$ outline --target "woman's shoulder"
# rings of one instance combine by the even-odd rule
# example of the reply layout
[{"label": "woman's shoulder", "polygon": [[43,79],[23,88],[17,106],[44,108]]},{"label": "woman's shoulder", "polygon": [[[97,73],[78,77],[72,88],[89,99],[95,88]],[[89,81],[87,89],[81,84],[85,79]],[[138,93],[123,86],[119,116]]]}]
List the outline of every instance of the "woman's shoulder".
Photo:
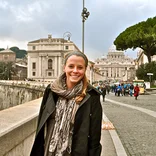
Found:
[{"label": "woman's shoulder", "polygon": [[51,84],[48,84],[45,89],[45,92],[43,93],[48,94],[50,93],[54,96],[58,95],[56,93],[52,91],[51,86]]},{"label": "woman's shoulder", "polygon": [[87,88],[87,92],[92,94],[99,95],[102,93],[96,88],[90,84],[88,84]]}]

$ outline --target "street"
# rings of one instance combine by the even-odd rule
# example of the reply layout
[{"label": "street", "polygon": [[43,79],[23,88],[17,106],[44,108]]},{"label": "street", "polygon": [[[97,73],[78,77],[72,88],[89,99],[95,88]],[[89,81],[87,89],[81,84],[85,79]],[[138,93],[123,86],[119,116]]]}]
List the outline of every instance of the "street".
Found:
[{"label": "street", "polygon": [[119,97],[114,95],[114,93],[111,93],[106,95],[106,101],[102,104],[104,112],[108,119],[112,122],[124,148],[127,154],[127,156],[156,156],[156,95],[140,95],[136,101],[134,97],[126,96],[121,96]]}]

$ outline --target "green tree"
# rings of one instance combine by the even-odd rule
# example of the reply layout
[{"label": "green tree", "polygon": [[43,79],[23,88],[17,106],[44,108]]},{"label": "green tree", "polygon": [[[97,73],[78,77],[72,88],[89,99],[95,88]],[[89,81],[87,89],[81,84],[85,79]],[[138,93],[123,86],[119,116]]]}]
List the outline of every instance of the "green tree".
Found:
[{"label": "green tree", "polygon": [[133,49],[140,48],[141,48],[146,56],[147,56],[148,60],[148,62],[151,62],[151,56],[155,55],[156,53],[156,17],[152,17],[154,18],[149,18],[145,21],[143,21],[128,28],[126,30],[119,34],[119,36],[115,39],[114,43],[116,46],[117,50],[125,50],[129,48],[135,50]]},{"label": "green tree", "polygon": [[4,48],[0,48],[0,51],[4,50]]},{"label": "green tree", "polygon": [[148,81],[147,73],[146,73],[145,69],[145,65],[143,64],[141,65],[140,65],[138,69],[136,71],[136,75],[138,79],[142,79],[146,81]]},{"label": "green tree", "polygon": [[16,54],[16,58],[24,58],[25,57],[27,53],[26,50],[22,50],[17,47],[11,47],[10,50],[14,51]]},{"label": "green tree", "polygon": [[140,65],[139,67],[136,71],[136,77],[137,75],[138,79],[142,79],[146,81],[149,81],[149,75],[148,77],[147,73],[153,73],[152,80],[156,80],[156,62],[154,61],[152,62]]},{"label": "green tree", "polygon": [[4,80],[2,79],[4,79],[4,74],[5,64],[2,62],[0,62],[0,79]]},{"label": "green tree", "polygon": [[12,79],[12,75],[16,75],[16,69],[13,64],[12,62],[4,63],[6,62],[0,62],[0,79],[5,80],[11,80]]},{"label": "green tree", "polygon": [[[15,46],[16,47],[12,47],[9,49],[16,53],[16,58],[23,58],[27,55],[27,51],[25,50],[19,49],[19,48]],[[0,48],[0,51],[5,50],[4,48]]]}]

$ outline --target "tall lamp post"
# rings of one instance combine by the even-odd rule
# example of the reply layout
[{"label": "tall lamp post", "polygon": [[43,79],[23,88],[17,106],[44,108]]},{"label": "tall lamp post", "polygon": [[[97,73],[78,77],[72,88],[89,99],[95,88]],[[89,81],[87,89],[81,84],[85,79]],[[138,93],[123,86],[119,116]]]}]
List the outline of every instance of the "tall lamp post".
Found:
[{"label": "tall lamp post", "polygon": [[83,9],[81,14],[82,18],[82,51],[84,54],[84,25],[86,19],[87,21],[87,17],[88,18],[90,14],[87,10],[87,8],[85,6],[84,1],[86,0],[83,0]]}]

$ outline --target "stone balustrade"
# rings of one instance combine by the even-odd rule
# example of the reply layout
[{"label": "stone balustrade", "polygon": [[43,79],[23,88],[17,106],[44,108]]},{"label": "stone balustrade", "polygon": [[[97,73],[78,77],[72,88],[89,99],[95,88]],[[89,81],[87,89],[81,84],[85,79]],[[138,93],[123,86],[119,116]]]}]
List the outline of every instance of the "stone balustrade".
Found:
[{"label": "stone balustrade", "polygon": [[0,156],[29,156],[33,141],[36,129],[36,127],[37,119],[41,102],[42,98],[40,98],[23,104],[21,105],[16,106],[0,111]]},{"label": "stone balustrade", "polygon": [[32,100],[37,99],[43,96],[43,92],[44,92],[46,86],[47,86],[46,84],[42,84],[34,82],[35,83],[29,83],[25,81],[9,81],[1,80],[0,83],[0,111],[6,109],[10,107],[14,107],[14,106],[22,104]]}]

